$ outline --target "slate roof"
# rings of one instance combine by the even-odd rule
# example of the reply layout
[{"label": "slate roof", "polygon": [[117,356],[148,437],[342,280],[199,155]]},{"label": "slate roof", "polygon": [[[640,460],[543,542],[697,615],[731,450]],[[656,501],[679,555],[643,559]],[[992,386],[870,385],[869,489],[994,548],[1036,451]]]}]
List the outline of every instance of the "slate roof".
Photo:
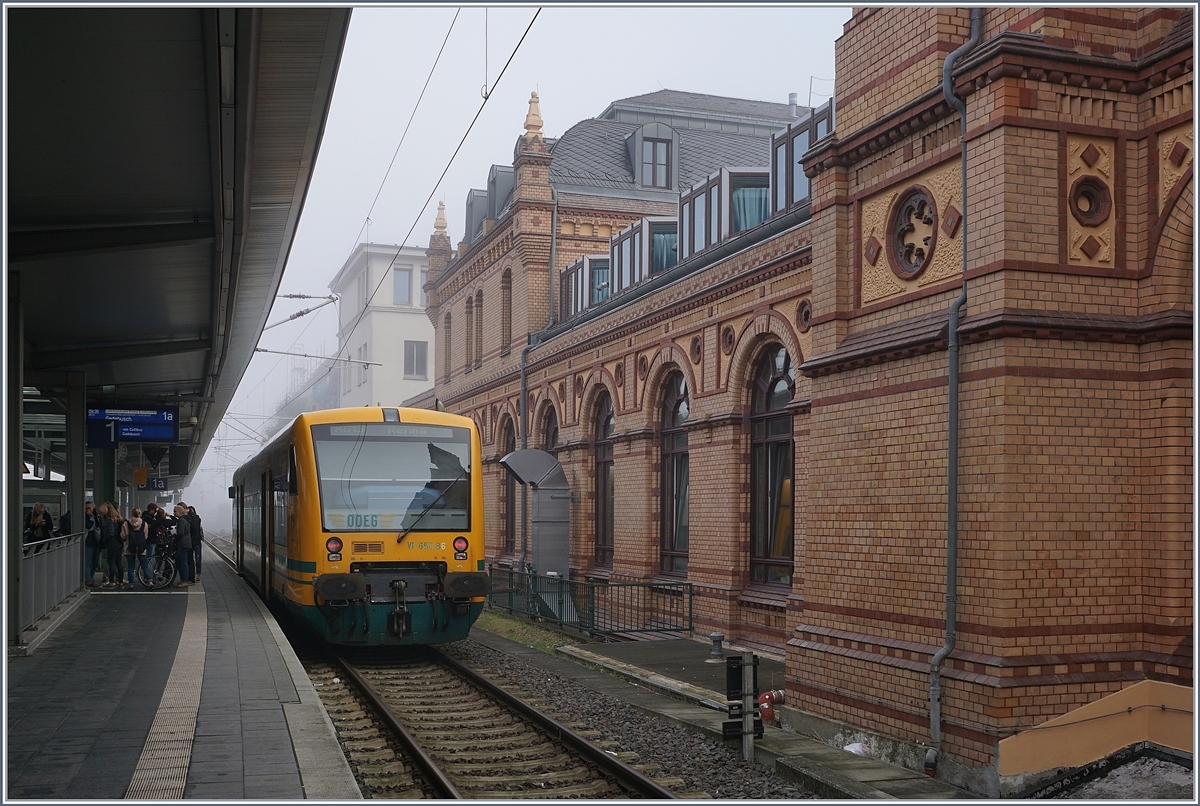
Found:
[{"label": "slate roof", "polygon": [[[632,190],[636,188],[625,142],[626,136],[638,128],[641,124],[594,119],[577,122],[553,144],[550,179],[553,184]],[[688,129],[676,129],[680,143],[678,188],[683,191],[719,168],[730,166],[770,166],[769,138],[757,136]]]},{"label": "slate roof", "polygon": [[785,126],[793,120],[788,104],[743,99],[664,89],[656,92],[615,101],[598,117],[607,118],[615,107],[640,107],[648,109],[669,109],[687,112],[702,112],[779,121]]}]

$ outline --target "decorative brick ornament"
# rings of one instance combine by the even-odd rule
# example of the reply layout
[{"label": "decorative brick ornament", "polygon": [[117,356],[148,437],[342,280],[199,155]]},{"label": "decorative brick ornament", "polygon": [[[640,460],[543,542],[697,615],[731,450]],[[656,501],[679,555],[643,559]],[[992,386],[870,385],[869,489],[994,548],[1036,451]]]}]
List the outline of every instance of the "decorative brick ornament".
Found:
[{"label": "decorative brick ornament", "polygon": [[721,341],[722,352],[726,355],[730,355],[734,349],[736,338],[733,327],[728,325],[722,330]]},{"label": "decorative brick ornament", "polygon": [[937,211],[933,196],[923,185],[912,185],[898,197],[889,217],[886,236],[891,269],[902,280],[917,279],[929,264],[936,248],[937,232]]},{"label": "decorative brick ornament", "polygon": [[941,225],[941,229],[947,236],[951,238],[955,237],[962,220],[961,212],[952,204],[947,207],[946,213]]},{"label": "decorative brick ornament", "polygon": [[564,401],[566,397],[565,392],[565,382],[560,382],[558,388],[558,396],[560,401]]},{"label": "decorative brick ornament", "polygon": [[623,387],[624,381],[624,363],[616,364],[614,371],[614,379],[617,387]]},{"label": "decorative brick ornament", "polygon": [[810,299],[803,299],[799,304],[797,309],[796,320],[797,326],[801,333],[807,333],[811,327],[812,311]]},{"label": "decorative brick ornament", "polygon": [[882,250],[882,246],[873,234],[867,243],[865,251],[865,256],[869,264],[873,266],[875,265]]},{"label": "decorative brick ornament", "polygon": [[694,365],[695,364],[699,364],[702,357],[702,343],[699,336],[694,336],[691,341],[690,348],[690,357]]},{"label": "decorative brick ornament", "polygon": [[577,375],[575,379],[575,394],[577,398],[582,398],[583,390],[583,376]]},{"label": "decorative brick ornament", "polygon": [[1108,220],[1112,209],[1111,193],[1106,183],[1098,177],[1090,175],[1084,175],[1075,180],[1070,190],[1068,201],[1072,215],[1079,224],[1089,227],[1099,226]]},{"label": "decorative brick ornament", "polygon": [[643,355],[638,358],[638,376],[639,380],[645,380],[648,373],[648,359]]}]

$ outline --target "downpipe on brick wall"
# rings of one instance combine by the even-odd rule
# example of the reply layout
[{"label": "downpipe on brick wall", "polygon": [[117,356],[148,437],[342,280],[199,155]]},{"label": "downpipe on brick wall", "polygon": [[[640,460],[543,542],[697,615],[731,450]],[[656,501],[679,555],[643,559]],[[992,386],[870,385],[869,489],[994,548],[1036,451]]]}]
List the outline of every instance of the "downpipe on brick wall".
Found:
[{"label": "downpipe on brick wall", "polygon": [[[521,436],[521,450],[528,449],[528,418],[527,361],[529,352],[541,343],[541,333],[533,333],[530,341],[522,350],[520,357],[520,394],[519,409]],[[522,573],[526,572],[528,516],[528,493],[526,485],[522,484],[521,552],[519,566]]]},{"label": "downpipe on brick wall", "polygon": [[924,773],[930,777],[936,774],[941,741],[941,665],[956,647],[958,503],[959,362],[959,341],[958,330],[960,313],[967,300],[966,274],[968,265],[967,236],[967,115],[965,101],[954,94],[952,76],[954,63],[978,44],[981,34],[983,9],[974,7],[970,12],[971,30],[969,39],[947,57],[943,67],[942,90],[948,104],[959,112],[961,121],[961,147],[963,284],[961,292],[951,305],[948,326],[948,473],[947,518],[946,612],[946,642],[934,655],[930,667],[930,747],[924,760]]}]

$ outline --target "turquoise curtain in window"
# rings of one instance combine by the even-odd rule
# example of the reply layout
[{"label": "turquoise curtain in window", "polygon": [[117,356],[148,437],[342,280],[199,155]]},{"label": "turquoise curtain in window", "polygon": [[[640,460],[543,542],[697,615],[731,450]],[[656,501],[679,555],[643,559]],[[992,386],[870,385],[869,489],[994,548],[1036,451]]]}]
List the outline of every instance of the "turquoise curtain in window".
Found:
[{"label": "turquoise curtain in window", "polygon": [[765,187],[742,187],[732,191],[733,232],[740,232],[750,228],[766,220],[769,216],[769,207],[770,203],[769,188]]},{"label": "turquoise curtain in window", "polygon": [[653,232],[652,239],[652,273],[657,273],[672,267],[677,263],[677,254],[675,250],[678,235],[674,232]]}]

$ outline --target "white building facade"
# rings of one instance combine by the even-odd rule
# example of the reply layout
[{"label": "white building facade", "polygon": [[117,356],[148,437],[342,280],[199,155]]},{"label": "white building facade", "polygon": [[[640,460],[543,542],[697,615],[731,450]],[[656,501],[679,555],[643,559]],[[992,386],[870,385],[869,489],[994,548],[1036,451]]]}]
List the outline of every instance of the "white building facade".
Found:
[{"label": "white building facade", "polygon": [[425,392],[432,387],[433,328],[425,312],[424,286],[429,268],[425,249],[389,244],[360,243],[328,286],[339,298],[338,357],[364,363],[339,363],[341,407],[351,407],[372,405],[398,406],[406,399]]}]

